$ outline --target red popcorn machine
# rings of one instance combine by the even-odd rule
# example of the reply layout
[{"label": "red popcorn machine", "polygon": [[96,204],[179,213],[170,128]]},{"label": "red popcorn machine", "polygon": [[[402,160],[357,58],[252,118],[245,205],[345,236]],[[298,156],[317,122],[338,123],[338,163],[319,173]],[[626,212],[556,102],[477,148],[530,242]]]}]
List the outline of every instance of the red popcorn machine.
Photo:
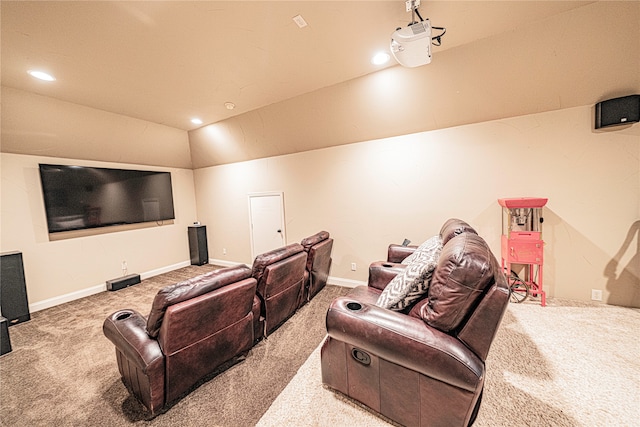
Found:
[{"label": "red popcorn machine", "polygon": [[[544,243],[541,230],[543,221],[542,209],[549,199],[541,198],[525,197],[521,198],[502,198],[497,200],[502,208],[502,225],[501,248],[502,267],[507,275],[510,288],[510,299],[514,302],[522,302],[530,296],[536,297],[541,296],[541,306],[546,306],[546,294],[543,288],[543,261]],[[520,276],[515,272],[516,266],[522,266]]]}]

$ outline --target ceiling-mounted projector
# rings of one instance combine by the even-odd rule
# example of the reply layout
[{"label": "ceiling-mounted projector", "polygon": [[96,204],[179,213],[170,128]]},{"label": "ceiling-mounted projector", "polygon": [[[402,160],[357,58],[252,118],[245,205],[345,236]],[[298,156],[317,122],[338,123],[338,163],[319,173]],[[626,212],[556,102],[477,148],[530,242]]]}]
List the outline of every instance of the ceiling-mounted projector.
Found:
[{"label": "ceiling-mounted projector", "polygon": [[[423,19],[418,9],[420,5],[420,0],[405,0],[405,7],[407,12],[411,11],[412,19],[409,25],[405,28],[398,27],[391,37],[390,50],[397,62],[406,67],[414,67],[429,64],[432,58],[431,45],[440,46],[442,37],[446,32],[446,28],[432,26],[429,19]],[[433,29],[441,31],[438,35],[432,36]],[[415,21],[416,14],[420,21]]]},{"label": "ceiling-mounted projector", "polygon": [[392,34],[390,46],[391,53],[394,57],[402,66],[409,67],[415,67],[431,63],[432,28],[429,19],[421,21],[413,23],[404,28],[399,28]]}]

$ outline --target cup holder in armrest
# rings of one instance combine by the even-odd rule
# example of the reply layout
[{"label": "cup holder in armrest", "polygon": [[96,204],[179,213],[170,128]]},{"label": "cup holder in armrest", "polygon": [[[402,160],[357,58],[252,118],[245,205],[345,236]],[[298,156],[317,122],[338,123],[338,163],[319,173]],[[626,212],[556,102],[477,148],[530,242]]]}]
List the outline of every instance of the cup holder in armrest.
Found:
[{"label": "cup holder in armrest", "polygon": [[394,267],[394,265],[390,263],[382,263],[382,266],[385,267]]},{"label": "cup holder in armrest", "polygon": [[130,312],[126,311],[117,314],[116,319],[117,321],[121,321],[126,319],[130,317],[133,314]]},{"label": "cup holder in armrest", "polygon": [[358,311],[362,309],[362,305],[360,303],[356,302],[350,302],[346,304],[347,309],[348,309],[352,311]]}]

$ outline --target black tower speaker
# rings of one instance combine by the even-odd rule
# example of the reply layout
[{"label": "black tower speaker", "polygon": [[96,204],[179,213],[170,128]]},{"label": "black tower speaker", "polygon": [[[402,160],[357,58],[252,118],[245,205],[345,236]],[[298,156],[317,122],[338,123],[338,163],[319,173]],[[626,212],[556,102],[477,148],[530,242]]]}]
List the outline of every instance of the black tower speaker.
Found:
[{"label": "black tower speaker", "polygon": [[0,316],[0,355],[3,355],[7,353],[12,351],[12,348],[8,328],[8,320],[4,317]]},{"label": "black tower speaker", "polygon": [[616,98],[603,101],[596,104],[595,109],[595,128],[598,129],[606,127],[632,123],[640,121],[640,95],[630,95],[624,97]]},{"label": "black tower speaker", "polygon": [[27,296],[22,254],[21,252],[8,252],[1,254],[0,265],[0,311],[3,317],[5,317],[11,325],[30,320],[30,315]]},{"label": "black tower speaker", "polygon": [[206,230],[206,226],[201,225],[188,226],[188,234],[190,253],[191,265],[202,265],[208,263],[208,250]]}]

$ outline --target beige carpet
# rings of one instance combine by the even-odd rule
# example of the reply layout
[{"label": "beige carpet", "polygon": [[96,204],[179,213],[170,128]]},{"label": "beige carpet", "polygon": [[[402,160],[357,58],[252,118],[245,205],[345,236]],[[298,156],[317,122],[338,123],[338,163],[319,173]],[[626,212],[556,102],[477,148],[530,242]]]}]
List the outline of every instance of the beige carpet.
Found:
[{"label": "beige carpet", "polygon": [[[475,426],[589,426],[640,426],[640,341],[637,336],[640,329],[640,310],[612,306],[584,304],[566,301],[551,300],[545,308],[534,302],[510,304],[487,361],[487,376],[483,403]],[[348,399],[322,387],[320,373],[320,347],[318,347],[258,423],[259,427],[294,426],[386,426],[391,425]]]},{"label": "beige carpet", "polygon": [[107,315],[119,309],[133,308],[147,315],[156,292],[162,287],[203,273],[216,267],[207,265],[186,267],[148,279],[137,285],[115,292],[105,292],[31,314],[33,320],[9,327],[13,351],[0,357],[0,427],[79,426],[140,426],[169,427],[177,426],[230,427],[254,425],[295,375],[299,368],[324,338],[324,320],[327,307],[333,299],[348,292],[347,288],[329,285],[266,339],[254,346],[245,360],[219,371],[211,380],[201,384],[162,414],[149,421],[144,407],[129,394],[120,379],[113,344],[103,336],[102,324]]},{"label": "beige carpet", "polygon": [[[156,291],[162,287],[210,270],[212,266],[191,266],[145,280],[141,284],[116,292],[105,292],[32,314],[32,320],[9,328],[14,351],[0,358],[0,426],[187,426],[384,426],[388,423],[349,400],[323,387],[320,381],[319,345],[326,331],[324,322],[326,310],[333,298],[350,292],[347,288],[328,286],[268,338],[254,347],[245,360],[220,372],[152,420],[147,420],[144,408],[129,395],[119,378],[113,346],[102,334],[102,322],[109,313],[128,306],[147,314]],[[476,426],[640,426],[640,310],[602,305],[578,304],[550,299],[548,307],[542,308],[536,303],[513,304],[509,307],[488,358],[485,394]]]}]

